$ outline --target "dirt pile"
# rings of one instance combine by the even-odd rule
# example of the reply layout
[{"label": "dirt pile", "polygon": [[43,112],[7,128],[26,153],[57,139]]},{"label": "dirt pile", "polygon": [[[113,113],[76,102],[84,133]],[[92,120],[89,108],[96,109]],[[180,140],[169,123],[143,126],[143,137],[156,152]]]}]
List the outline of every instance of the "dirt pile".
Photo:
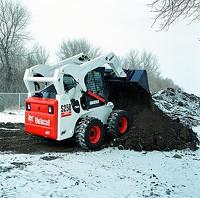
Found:
[{"label": "dirt pile", "polygon": [[[129,112],[130,120],[131,125],[128,133],[121,137],[113,140],[110,145],[117,146],[122,149],[131,149],[139,151],[144,150],[148,151],[155,150],[162,150],[166,151],[176,149],[182,149],[189,148],[192,150],[197,150],[198,139],[196,134],[190,129],[181,124],[179,119],[173,120],[159,109],[154,103],[154,102],[150,96],[147,102],[143,103],[141,99],[135,98],[135,95],[128,92],[128,94],[125,89],[123,94],[121,90],[119,95],[112,95],[112,100],[114,103],[116,109],[124,109]],[[118,101],[124,101],[122,103]]]},{"label": "dirt pile", "polygon": [[189,127],[200,125],[200,97],[197,96],[193,94],[189,94],[185,92],[184,92],[180,89],[174,90],[176,89],[169,88],[168,89],[160,91],[152,95],[155,105],[160,109],[166,114],[173,119],[179,119],[182,124]]},{"label": "dirt pile", "polygon": [[[196,120],[200,117],[196,114],[194,114],[195,110],[198,114],[198,98],[190,95],[179,93],[178,94],[172,90],[168,90],[161,92],[153,99],[145,93],[139,92],[136,94],[128,88],[123,87],[123,88],[115,90],[111,95],[109,100],[114,102],[116,109],[123,109],[129,111],[130,122],[131,124],[128,133],[119,138],[112,140],[111,145],[119,147],[121,149],[131,149],[139,151],[144,150],[148,151],[155,150],[162,150],[166,151],[174,149],[182,149],[189,148],[192,150],[196,150],[199,142],[196,133],[181,123],[197,123],[188,121],[187,116],[188,114],[191,119],[192,114]],[[1,136],[0,145],[0,151],[13,151],[19,153],[56,152],[70,152],[79,150],[76,143],[70,139],[65,141],[58,142],[45,139],[26,134],[24,132],[24,124],[0,123],[0,132]],[[176,115],[175,110],[180,114],[180,116],[170,118],[169,115]],[[168,110],[172,114],[168,114],[163,109],[168,108]],[[180,107],[180,99],[185,104]],[[159,100],[163,106],[159,105]],[[170,103],[170,108],[166,105]],[[180,117],[184,113],[185,116]],[[109,142],[107,146],[111,146]],[[162,111],[158,108],[161,107]],[[192,112],[189,115],[188,112]],[[153,103],[156,102],[156,105]],[[179,107],[179,110],[176,110]]]}]

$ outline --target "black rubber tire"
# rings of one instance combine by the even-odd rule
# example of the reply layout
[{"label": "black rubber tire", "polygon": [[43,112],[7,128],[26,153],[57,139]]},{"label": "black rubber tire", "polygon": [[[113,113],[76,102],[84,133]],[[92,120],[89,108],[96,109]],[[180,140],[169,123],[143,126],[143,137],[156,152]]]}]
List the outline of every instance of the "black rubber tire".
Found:
[{"label": "black rubber tire", "polygon": [[[105,135],[105,130],[103,124],[99,119],[92,117],[88,117],[81,119],[77,124],[75,131],[76,140],[80,147],[86,150],[99,150],[104,143]],[[91,143],[89,136],[90,136],[91,130],[91,128],[94,126],[98,126],[100,130],[100,137],[97,143]]]},{"label": "black rubber tire", "polygon": [[[108,118],[106,130],[107,135],[112,138],[116,138],[119,137],[127,132],[129,127],[129,119],[128,112],[124,110],[113,110],[109,116]],[[122,117],[125,117],[127,121],[127,127],[125,131],[126,132],[120,133],[119,127],[119,123]]]}]

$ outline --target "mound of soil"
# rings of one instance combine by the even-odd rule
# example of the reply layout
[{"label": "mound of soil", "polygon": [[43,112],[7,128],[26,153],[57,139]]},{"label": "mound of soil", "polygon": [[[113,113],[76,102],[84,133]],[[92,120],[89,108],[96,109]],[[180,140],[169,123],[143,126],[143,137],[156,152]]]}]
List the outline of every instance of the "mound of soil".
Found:
[{"label": "mound of soil", "polygon": [[[170,151],[168,150],[189,148],[192,150],[198,149],[197,145],[199,142],[196,132],[195,134],[192,129],[188,128],[182,124],[181,124],[179,119],[174,120],[162,112],[153,102],[151,95],[145,102],[141,100],[133,94],[131,94],[125,90],[123,94],[121,91],[119,95],[115,94],[114,96],[112,93],[112,100],[110,100],[114,102],[116,109],[124,109],[129,112],[130,122],[131,124],[128,132],[124,135],[119,138],[113,140],[111,143],[113,146],[117,146],[122,149],[132,149],[138,151],[147,150],[145,151],[159,150]],[[143,94],[139,97],[143,98]]]},{"label": "mound of soil", "polygon": [[[154,103],[152,99],[149,95],[143,95],[146,93],[135,94],[124,88],[115,90],[115,94],[111,93],[110,101],[113,101],[116,109],[123,109],[129,111],[130,124],[129,131],[124,135],[119,138],[112,140],[111,143],[107,143],[107,145],[116,146],[120,149],[132,149],[138,151],[146,150],[147,151],[157,150],[166,151],[176,149],[182,149],[189,148],[196,151],[199,141],[196,134],[192,130],[181,124],[179,119],[174,120],[160,110]],[[0,123],[0,152],[5,151],[11,151],[19,153],[27,153],[50,152],[70,152],[79,150],[76,143],[70,139],[63,141],[53,141],[38,137],[26,134],[24,131],[24,124],[16,123]]]},{"label": "mound of soil", "polygon": [[183,125],[191,128],[191,127],[200,125],[200,97],[197,96],[193,94],[189,94],[185,92],[180,89],[176,89],[168,88],[166,90],[162,90],[152,95],[153,100],[155,105],[171,118],[174,119],[180,119],[180,121]]}]

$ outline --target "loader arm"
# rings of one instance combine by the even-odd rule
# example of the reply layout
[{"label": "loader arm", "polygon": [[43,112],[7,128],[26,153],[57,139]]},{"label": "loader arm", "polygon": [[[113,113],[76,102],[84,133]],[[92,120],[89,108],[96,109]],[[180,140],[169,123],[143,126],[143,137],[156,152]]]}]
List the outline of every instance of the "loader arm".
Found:
[{"label": "loader arm", "polygon": [[[88,73],[89,72],[95,69],[100,67],[104,67],[106,64],[109,65],[117,77],[124,78],[128,77],[127,76],[127,75],[122,68],[121,64],[117,57],[114,53],[109,53],[109,54],[98,57],[91,60],[88,59],[88,57],[83,55],[84,54],[79,54],[53,65],[37,65],[33,67],[26,70],[24,77],[24,81],[28,90],[31,94],[29,95],[34,95],[35,90],[34,89],[34,82],[50,82],[54,83],[56,89],[58,94],[60,95],[65,93],[63,85],[63,75],[66,74],[71,75],[75,80],[80,89],[86,92],[87,90],[85,83],[85,77]],[[44,77],[35,77],[34,74],[38,74],[38,73],[42,75]]]},{"label": "loader arm", "polygon": [[112,68],[115,73],[117,77],[127,77],[126,73],[123,70],[120,62],[117,57],[114,53],[109,53],[109,54],[98,57],[88,62],[84,63],[81,65],[82,71],[86,75],[89,71],[93,71],[92,70],[102,66],[106,64],[107,64]]},{"label": "loader arm", "polygon": [[87,74],[89,72],[99,67],[103,67],[106,64],[108,64],[113,70],[117,77],[127,77],[126,73],[124,71],[121,66],[120,62],[117,57],[114,53],[109,53],[109,54],[101,56],[86,62],[82,64],[77,68],[75,70],[75,68],[72,64],[71,68],[70,66],[63,66],[61,69],[63,73],[67,73],[73,76],[80,86],[83,91],[87,91],[87,89],[85,83],[85,77]]},{"label": "loader arm", "polygon": [[[60,83],[58,81],[59,78],[61,78],[61,70],[58,70],[62,67],[65,66],[65,67],[69,64],[80,65],[89,60],[89,58],[82,53],[79,54],[64,60],[52,65],[48,65],[42,64],[36,65],[28,69],[26,69],[24,76],[24,82],[26,86],[29,93],[29,96],[34,95],[35,89],[34,82],[50,82],[54,83],[55,86],[58,94],[64,94],[64,91],[62,87],[60,87]],[[34,76],[37,74],[39,74],[42,76],[38,77]]]}]

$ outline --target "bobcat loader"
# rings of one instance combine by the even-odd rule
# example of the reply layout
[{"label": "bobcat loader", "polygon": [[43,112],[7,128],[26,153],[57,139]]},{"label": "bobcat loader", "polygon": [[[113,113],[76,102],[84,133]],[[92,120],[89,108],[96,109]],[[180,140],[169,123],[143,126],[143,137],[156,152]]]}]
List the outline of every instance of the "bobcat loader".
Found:
[{"label": "bobcat loader", "polygon": [[82,54],[77,55],[62,61],[54,65],[36,65],[26,70],[24,76],[24,81],[28,91],[28,97],[26,100],[25,123],[25,131],[30,134],[54,140],[63,140],[74,136],[81,147],[85,149],[96,150],[102,146],[106,134],[112,137],[118,137],[126,133],[130,124],[129,121],[128,112],[121,109],[114,109],[114,105],[111,98],[116,101],[121,99],[122,107],[124,98],[121,94],[124,90],[128,95],[130,92],[143,92],[149,96],[149,90],[146,70],[123,70],[119,61],[115,54],[111,53],[110,54],[101,56],[91,60],[86,56]]}]

